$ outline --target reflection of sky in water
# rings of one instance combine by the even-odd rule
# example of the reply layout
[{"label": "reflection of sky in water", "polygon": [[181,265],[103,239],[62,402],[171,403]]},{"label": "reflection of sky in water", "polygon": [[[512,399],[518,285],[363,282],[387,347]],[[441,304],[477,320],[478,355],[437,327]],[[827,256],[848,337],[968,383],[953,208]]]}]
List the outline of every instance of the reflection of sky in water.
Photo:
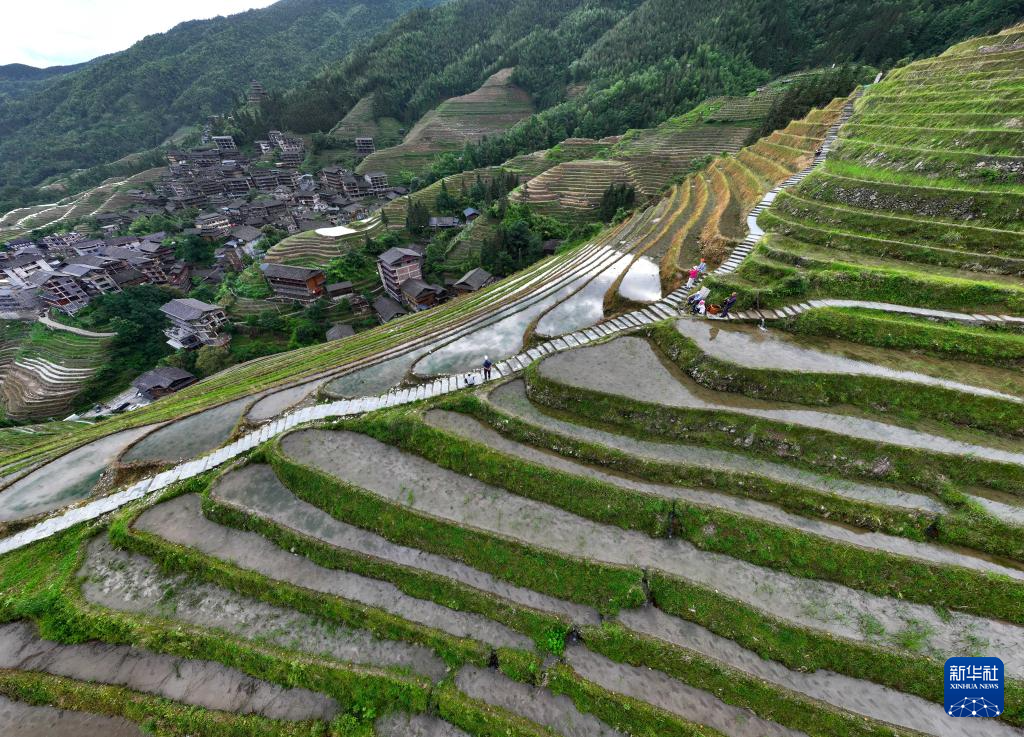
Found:
[{"label": "reflection of sky in water", "polygon": [[423,377],[471,371],[480,367],[485,356],[496,362],[516,354],[523,348],[523,336],[528,326],[548,309],[567,297],[593,277],[613,263],[619,252],[606,248],[601,251],[600,260],[593,261],[593,266],[558,290],[511,315],[479,329],[423,358],[414,368],[416,374]]},{"label": "reflection of sky in water", "polygon": [[143,439],[126,453],[123,460],[127,462],[148,461],[170,461],[192,458],[218,447],[227,440],[251,399],[246,397],[185,418],[155,432]]},{"label": "reflection of sky in water", "polygon": [[751,368],[768,369],[780,369],[804,372],[867,375],[948,388],[969,393],[997,397],[1014,401],[1021,401],[1011,395],[909,371],[901,371],[865,361],[847,358],[833,353],[795,345],[779,335],[771,333],[752,333],[742,329],[728,327],[719,323],[689,319],[677,321],[676,327],[681,334],[695,341],[702,351],[715,357]]},{"label": "reflection of sky in water", "polygon": [[401,382],[415,361],[429,350],[428,346],[348,374],[338,378],[326,385],[325,392],[333,397],[349,398],[380,395]]},{"label": "reflection of sky in water", "polygon": [[659,265],[643,255],[630,269],[620,285],[619,292],[620,296],[633,302],[644,303],[656,302],[662,295]]},{"label": "reflection of sky in water", "polygon": [[566,334],[596,324],[604,317],[603,305],[606,292],[631,261],[631,256],[623,256],[594,279],[578,293],[553,309],[538,322],[536,334],[543,336],[554,336]]},{"label": "reflection of sky in water", "polygon": [[0,493],[0,520],[7,521],[21,519],[54,510],[67,504],[87,497],[107,467],[126,446],[150,430],[150,426],[121,432],[86,445],[38,469]]}]

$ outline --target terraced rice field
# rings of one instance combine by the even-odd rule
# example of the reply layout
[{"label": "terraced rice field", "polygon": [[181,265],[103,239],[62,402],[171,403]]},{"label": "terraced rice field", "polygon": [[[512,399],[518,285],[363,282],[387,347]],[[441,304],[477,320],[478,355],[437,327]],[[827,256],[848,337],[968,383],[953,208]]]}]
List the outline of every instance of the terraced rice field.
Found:
[{"label": "terraced rice field", "polygon": [[747,299],[768,306],[774,300],[800,298],[824,290],[835,296],[899,294],[899,302],[969,311],[1020,313],[1024,247],[1019,215],[1024,198],[1020,175],[1024,142],[1015,100],[1024,81],[1021,71],[1024,52],[1013,46],[1014,32],[988,39],[1003,52],[981,53],[969,44],[953,47],[943,55],[908,65],[867,90],[823,169],[794,190],[783,193],[758,222],[771,233],[763,248],[738,272],[735,282]]},{"label": "terraced rice field", "polygon": [[63,198],[53,203],[20,208],[5,213],[0,219],[0,240],[5,241],[16,238],[35,229],[63,221],[73,222],[126,205],[127,201],[121,190],[134,188],[145,182],[155,180],[164,172],[163,168],[145,170],[129,177],[113,178],[80,193]]},{"label": "terraced rice field", "polygon": [[448,151],[460,150],[465,143],[477,141],[485,136],[501,132],[535,112],[529,94],[511,83],[512,68],[497,71],[478,89],[466,95],[450,98],[428,113],[413,127],[399,145],[377,151],[363,159],[356,172],[383,171],[393,177],[405,172],[418,172],[428,167],[435,155]]},{"label": "terraced rice field", "polygon": [[69,332],[51,329],[35,323],[14,350],[6,351],[9,357],[0,387],[0,391],[7,416],[20,420],[62,417],[69,413],[76,397],[106,359],[109,339],[80,336]]},{"label": "terraced rice field", "polygon": [[272,247],[265,255],[265,261],[297,266],[316,267],[323,266],[335,259],[339,258],[353,248],[362,244],[367,236],[372,238],[382,234],[385,228],[378,214],[366,220],[354,222],[344,226],[345,232],[337,236],[330,232],[339,230],[327,223],[320,229],[298,233],[287,237]]},{"label": "terraced rice field", "polygon": [[[736,289],[745,301],[732,320],[612,320],[552,353],[533,351],[525,367],[494,382],[375,411],[280,425],[279,412],[318,393],[352,397],[475,364],[484,350],[514,350],[616,312],[631,270],[654,254],[675,264],[693,239],[745,208],[799,156],[761,145],[694,175],[593,242],[428,315],[416,315],[312,356],[301,373],[279,356],[270,360],[291,382],[180,421],[108,439],[111,455],[153,429],[122,458],[158,464],[212,447],[240,421],[263,422],[266,434],[230,462],[0,558],[0,720],[97,725],[113,734],[385,735],[568,737],[651,735],[718,737],[1013,737],[1024,725],[1024,322],[989,316],[1021,314],[1013,273],[994,280],[938,275],[935,264],[846,262],[842,250],[781,232],[788,199],[802,199],[808,229],[822,207],[858,212],[872,238],[892,219],[920,221],[919,247],[950,227],[1014,234],[1015,185],[910,181],[908,172],[838,158],[766,212],[768,240],[733,276],[708,278],[712,290]],[[1005,711],[996,719],[955,719],[943,710],[944,661],[950,656],[1000,656],[1006,676]],[[905,84],[945,74],[977,75],[995,57],[1024,53],[1024,30],[972,42],[901,71],[865,94],[851,127],[876,93],[897,97]],[[762,142],[807,155],[846,102],[840,101]],[[842,298],[852,292],[878,301],[801,303],[813,293]],[[87,449],[56,462],[88,475]],[[782,303],[759,327],[757,301]],[[679,309],[679,294],[652,310],[661,317]],[[990,236],[994,256],[1009,238]]]}]

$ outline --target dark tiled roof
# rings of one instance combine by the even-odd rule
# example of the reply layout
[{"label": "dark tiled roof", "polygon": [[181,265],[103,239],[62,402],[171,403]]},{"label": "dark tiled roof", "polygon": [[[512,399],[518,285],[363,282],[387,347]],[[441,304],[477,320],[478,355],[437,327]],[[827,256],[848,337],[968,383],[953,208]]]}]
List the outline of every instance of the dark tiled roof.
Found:
[{"label": "dark tiled roof", "polygon": [[187,321],[200,318],[203,314],[221,309],[219,306],[213,305],[191,298],[173,300],[161,307],[161,312],[171,317]]},{"label": "dark tiled roof", "polygon": [[273,263],[263,263],[259,267],[268,278],[277,278],[299,280],[304,281],[323,273],[321,270],[303,267],[293,266],[289,266]]},{"label": "dark tiled roof", "polygon": [[381,254],[377,259],[388,265],[392,265],[408,257],[420,258],[420,254],[410,249],[398,247],[392,247]]},{"label": "dark tiled roof", "polygon": [[141,391],[149,391],[155,388],[167,388],[176,383],[190,380],[195,381],[196,377],[188,372],[176,367],[158,367],[139,376],[131,384]]},{"label": "dark tiled roof", "polygon": [[391,298],[386,296],[379,296],[373,303],[373,310],[380,316],[382,320],[386,321],[408,313],[398,302]]},{"label": "dark tiled roof", "polygon": [[492,275],[482,268],[475,268],[464,275],[455,285],[456,287],[463,286],[468,287],[474,290],[480,289],[492,280]]}]

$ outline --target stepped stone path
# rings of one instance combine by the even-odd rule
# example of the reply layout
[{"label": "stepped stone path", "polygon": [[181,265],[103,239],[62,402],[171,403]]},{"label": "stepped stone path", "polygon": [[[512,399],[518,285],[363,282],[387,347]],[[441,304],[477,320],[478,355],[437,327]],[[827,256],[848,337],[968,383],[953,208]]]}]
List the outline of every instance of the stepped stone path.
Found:
[{"label": "stepped stone path", "polygon": [[211,661],[194,660],[150,652],[129,646],[94,643],[64,645],[39,638],[33,625],[23,622],[14,622],[0,626],[0,668],[42,672],[78,680],[122,686],[134,690],[209,709],[245,714],[258,714],[268,718],[295,721],[314,719],[331,720],[338,711],[338,704],[330,697],[301,688],[287,688],[255,679],[239,671]]},{"label": "stepped stone path", "polygon": [[[747,216],[748,235],[739,245],[735,247],[728,258],[713,272],[717,275],[724,276],[736,270],[753,250],[764,236],[764,232],[757,223],[758,216],[771,205],[782,190],[799,184],[812,172],[823,163],[838,137],[839,128],[852,117],[854,110],[854,99],[845,104],[838,120],[830,127],[820,148],[810,165],[786,179],[775,187],[768,191]],[[858,90],[857,98],[862,93]]]}]

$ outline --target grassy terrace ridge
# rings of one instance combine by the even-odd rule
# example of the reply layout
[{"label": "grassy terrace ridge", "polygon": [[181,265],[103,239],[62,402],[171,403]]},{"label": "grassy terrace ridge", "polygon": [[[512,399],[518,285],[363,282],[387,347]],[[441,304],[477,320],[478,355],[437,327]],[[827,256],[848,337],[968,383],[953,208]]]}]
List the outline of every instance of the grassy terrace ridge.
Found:
[{"label": "grassy terrace ridge", "polygon": [[706,506],[663,499],[526,462],[413,421],[395,421],[390,428],[382,422],[364,428],[375,438],[422,456],[440,466],[560,508],[596,522],[642,531],[653,537],[671,537],[687,540],[698,547],[802,577],[828,580],[880,596],[889,596],[993,618],[1023,621],[1020,602],[1024,597],[1024,584],[951,566],[936,565],[834,542],[824,547],[820,538]]},{"label": "grassy terrace ridge", "polygon": [[[145,614],[114,612],[84,602],[75,579],[87,541],[104,530],[97,526],[81,525],[4,557],[0,564],[0,578],[6,594],[0,602],[0,621],[31,620],[37,623],[42,637],[60,642],[75,643],[96,640],[192,659],[211,660],[239,670],[255,678],[288,687],[305,688],[332,696],[343,709],[331,723],[279,723],[257,717],[240,717],[183,706],[168,700],[140,695],[123,688],[81,683],[43,674],[8,672],[0,674],[0,693],[33,703],[121,716],[151,727],[161,724],[164,734],[185,734],[233,737],[257,733],[285,737],[371,737],[373,719],[394,710],[416,713],[433,712],[480,737],[508,736],[552,737],[552,733],[503,710],[465,696],[445,682],[433,687],[425,679],[363,666],[353,666],[292,650],[241,640],[218,631],[173,622]],[[111,529],[111,535],[125,545],[147,547],[130,530],[129,521],[142,510],[142,506],[121,513]],[[519,655],[501,652],[497,655],[506,672],[531,672]],[[171,571],[189,570],[187,554],[169,554],[160,562]],[[165,494],[161,502],[178,494],[201,491],[208,479],[194,479]],[[258,582],[259,593],[270,599],[287,595],[280,585]],[[317,601],[310,610],[329,619],[338,611]],[[613,693],[594,694],[598,704],[617,700]],[[212,577],[205,561],[196,567],[196,573]]]},{"label": "grassy terrace ridge", "polygon": [[[1024,489],[1024,468],[1010,464],[925,451],[888,444],[883,441],[869,441],[719,410],[696,410],[640,402],[614,395],[562,385],[542,376],[534,364],[525,373],[530,399],[538,404],[558,410],[574,409],[579,420],[605,425],[625,434],[644,439],[689,442],[726,450],[735,448],[740,437],[745,452],[757,457],[784,461],[804,468],[832,473],[845,477],[905,485],[938,494],[949,482],[990,488],[1012,494]],[[865,458],[885,458],[887,462],[881,467],[865,462]]]},{"label": "grassy terrace ridge", "polygon": [[[739,291],[745,306],[775,306],[815,297],[844,297],[886,301],[925,307],[944,307],[964,312],[1022,314],[1024,303],[1024,242],[1021,225],[1024,209],[1019,102],[1024,94],[1024,48],[1012,44],[1013,33],[974,39],[935,59],[916,62],[895,71],[868,89],[822,170],[812,174],[796,190],[782,193],[758,221],[769,235],[758,250],[731,276],[709,282],[717,287]],[[981,51],[989,46],[1000,49],[995,57]]]},{"label": "grassy terrace ridge", "polygon": [[805,312],[794,318],[779,321],[784,329],[793,333],[817,336],[828,336],[877,347],[913,350],[940,357],[953,358],[997,366],[1018,367],[1024,365],[1024,335],[950,323],[943,323],[911,316],[889,314],[851,308],[820,308]]},{"label": "grassy terrace ridge", "polygon": [[[854,643],[784,623],[712,591],[650,571],[644,576],[656,604],[667,612],[698,623],[739,642],[765,657],[802,670],[823,668],[874,681],[932,700],[941,699],[941,679],[936,664],[919,656],[898,653],[863,644]],[[595,578],[592,564],[533,549],[538,564],[548,567],[548,574],[537,578],[526,568],[509,564],[509,548],[515,550],[519,544],[504,540],[498,548],[491,543],[481,546],[479,533],[464,531],[457,544],[448,531],[451,525],[424,517],[400,504],[383,503],[376,497],[318,471],[311,471],[273,450],[269,454],[278,474],[292,491],[340,519],[377,532],[394,541],[462,560],[473,566],[541,591],[555,592],[572,600],[593,601],[591,592],[605,588],[610,593],[598,598],[608,601],[615,584],[606,577]],[[672,647],[657,643],[665,658],[680,665]],[[337,426],[366,430],[359,421]],[[386,432],[399,438],[408,437],[396,428]],[[584,640],[599,633],[592,629],[583,630]],[[797,651],[782,643],[800,642]],[[552,571],[556,571],[559,584],[553,587]],[[1006,718],[1017,723],[1018,718],[1007,711]],[[605,640],[605,653],[616,653]],[[377,419],[378,426],[388,420]],[[462,459],[461,452],[451,455]]]},{"label": "grassy terrace ridge", "polygon": [[35,445],[21,445],[17,452],[1,457],[0,461],[9,471],[54,458],[88,442],[124,429],[186,416],[267,389],[295,384],[326,373],[339,373],[347,365],[356,366],[377,356],[421,341],[443,329],[458,326],[486,314],[520,296],[516,291],[534,278],[552,278],[570,268],[588,249],[583,246],[544,260],[530,268],[475,293],[452,301],[436,309],[403,317],[348,339],[322,344],[240,364],[137,411],[88,426],[79,426],[75,432],[48,435]]}]

